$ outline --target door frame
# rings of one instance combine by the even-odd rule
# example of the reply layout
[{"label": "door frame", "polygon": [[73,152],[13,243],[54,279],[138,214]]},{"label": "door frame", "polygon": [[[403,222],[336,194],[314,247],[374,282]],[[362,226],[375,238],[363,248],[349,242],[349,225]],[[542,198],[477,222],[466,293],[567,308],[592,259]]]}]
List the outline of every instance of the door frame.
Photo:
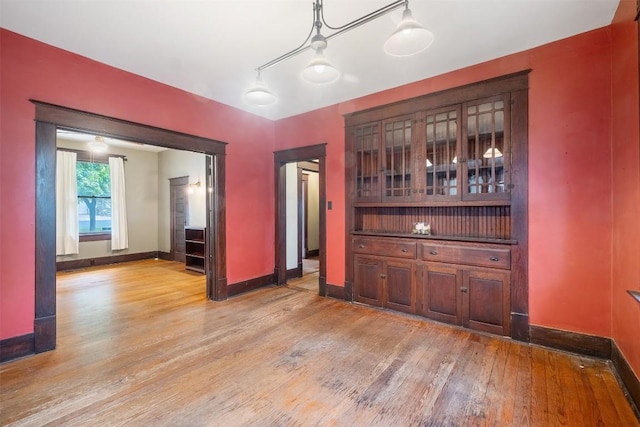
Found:
[{"label": "door frame", "polygon": [[226,259],[225,255],[226,241],[225,179],[225,151],[226,143],[210,139],[56,105],[30,99],[35,105],[36,137],[35,146],[36,168],[35,245],[35,292],[34,351],[38,353],[54,349],[56,345],[56,256],[55,252],[56,228],[55,206],[56,148],[56,132],[58,128],[87,133],[169,148],[203,153],[213,158],[210,202],[207,203],[207,217],[210,222],[207,232],[208,241],[213,243],[208,248],[212,266],[206,274],[207,298],[214,300],[224,300],[227,296]]},{"label": "door frame", "polygon": [[286,171],[285,165],[289,163],[318,159],[319,163],[319,281],[319,296],[327,296],[326,273],[326,168],[326,150],[327,142],[314,145],[283,150],[274,152],[274,165],[275,195],[276,199],[275,208],[275,263],[274,276],[278,285],[284,285],[286,281]]},{"label": "door frame", "polygon": [[[184,262],[184,260],[176,260],[176,253],[175,249],[176,245],[175,240],[175,215],[176,217],[175,209],[174,196],[177,190],[176,187],[183,187],[188,188],[189,182],[189,176],[183,176],[181,177],[169,178],[169,189],[170,211],[170,254],[171,260]],[[189,198],[185,197],[184,215],[188,220],[189,216]],[[183,225],[183,229],[186,223]]]}]

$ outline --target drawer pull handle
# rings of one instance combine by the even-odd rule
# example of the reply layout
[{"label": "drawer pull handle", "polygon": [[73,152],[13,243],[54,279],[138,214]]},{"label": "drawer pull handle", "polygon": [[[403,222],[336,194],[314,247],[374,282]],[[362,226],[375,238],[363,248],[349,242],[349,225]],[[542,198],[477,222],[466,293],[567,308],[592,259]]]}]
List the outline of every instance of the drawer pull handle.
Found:
[{"label": "drawer pull handle", "polygon": [[437,251],[433,250],[429,252],[431,255],[436,255],[438,254]]},{"label": "drawer pull handle", "polygon": [[468,288],[466,287],[462,287],[460,288],[461,292],[466,293],[468,292]]},{"label": "drawer pull handle", "polygon": [[365,246],[361,244],[360,246],[359,244],[359,248],[362,249],[365,247]]},{"label": "drawer pull handle", "polygon": [[401,251],[405,253],[409,251],[405,248],[404,247]]},{"label": "drawer pull handle", "polygon": [[495,261],[493,262],[499,261],[499,258],[495,256],[491,256],[489,259],[491,260],[489,261]]}]

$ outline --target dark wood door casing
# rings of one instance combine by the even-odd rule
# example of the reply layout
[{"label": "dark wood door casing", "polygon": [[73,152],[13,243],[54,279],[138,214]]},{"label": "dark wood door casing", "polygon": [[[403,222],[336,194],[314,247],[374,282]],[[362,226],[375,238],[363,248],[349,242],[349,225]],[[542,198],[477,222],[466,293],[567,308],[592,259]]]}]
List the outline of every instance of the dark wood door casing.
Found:
[{"label": "dark wood door casing", "polygon": [[35,106],[36,136],[36,160],[35,287],[34,350],[38,353],[54,349],[56,345],[56,323],[55,206],[56,132],[58,128],[93,134],[157,146],[204,153],[210,155],[213,160],[214,178],[211,183],[212,194],[207,196],[216,202],[208,203],[208,214],[211,225],[207,230],[210,241],[214,242],[210,250],[217,255],[212,260],[214,266],[207,275],[208,298],[218,300],[226,298],[226,258],[225,254],[226,242],[226,211],[224,206],[225,192],[224,170],[226,143],[206,138],[60,106],[31,99]]},{"label": "dark wood door casing", "polygon": [[319,187],[319,293],[322,297],[327,295],[326,274],[326,211],[327,207],[326,196],[326,143],[289,149],[274,152],[274,182],[276,200],[275,207],[275,261],[274,274],[277,284],[286,284],[286,176],[285,165],[289,163],[318,159]]}]

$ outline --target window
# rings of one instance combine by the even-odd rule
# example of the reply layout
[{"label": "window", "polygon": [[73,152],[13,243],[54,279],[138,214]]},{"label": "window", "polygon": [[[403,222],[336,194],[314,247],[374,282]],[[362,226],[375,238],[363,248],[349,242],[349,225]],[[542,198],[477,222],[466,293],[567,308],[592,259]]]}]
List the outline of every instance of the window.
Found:
[{"label": "window", "polygon": [[110,168],[108,163],[77,160],[76,173],[78,200],[78,210],[79,232],[81,241],[93,240],[106,240],[111,238],[111,200],[110,177]]}]

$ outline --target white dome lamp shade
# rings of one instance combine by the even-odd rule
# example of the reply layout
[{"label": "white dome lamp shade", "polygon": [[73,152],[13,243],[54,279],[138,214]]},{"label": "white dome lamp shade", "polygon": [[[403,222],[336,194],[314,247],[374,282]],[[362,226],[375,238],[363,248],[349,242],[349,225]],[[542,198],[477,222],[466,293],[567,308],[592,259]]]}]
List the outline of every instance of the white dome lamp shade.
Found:
[{"label": "white dome lamp shade", "polygon": [[433,33],[422,26],[414,19],[407,3],[407,7],[403,12],[403,16],[395,31],[389,36],[384,45],[384,50],[388,55],[395,56],[410,56],[418,53],[428,48],[433,43],[434,39]]},{"label": "white dome lamp shade", "polygon": [[302,71],[301,76],[305,81],[316,84],[327,84],[336,81],[340,76],[340,72],[327,60],[323,54],[323,49],[317,49],[314,57]]},{"label": "white dome lamp shade", "polygon": [[318,32],[311,40],[310,47],[315,50],[315,54],[313,58],[303,70],[300,75],[305,81],[316,84],[326,84],[334,82],[340,77],[340,73],[326,58],[323,53],[327,45],[326,38]]},{"label": "white dome lamp shade", "polygon": [[105,142],[103,137],[101,136],[95,136],[94,140],[93,140],[87,143],[91,152],[98,153],[104,153],[107,151],[108,147],[107,143]]},{"label": "white dome lamp shade", "polygon": [[489,147],[483,155],[484,158],[499,158],[503,156],[503,155],[499,149],[494,147],[494,148]]},{"label": "white dome lamp shade", "polygon": [[269,105],[275,103],[277,99],[275,95],[267,88],[262,79],[259,72],[255,82],[248,91],[244,95],[245,100],[248,104],[256,106],[264,106]]}]

